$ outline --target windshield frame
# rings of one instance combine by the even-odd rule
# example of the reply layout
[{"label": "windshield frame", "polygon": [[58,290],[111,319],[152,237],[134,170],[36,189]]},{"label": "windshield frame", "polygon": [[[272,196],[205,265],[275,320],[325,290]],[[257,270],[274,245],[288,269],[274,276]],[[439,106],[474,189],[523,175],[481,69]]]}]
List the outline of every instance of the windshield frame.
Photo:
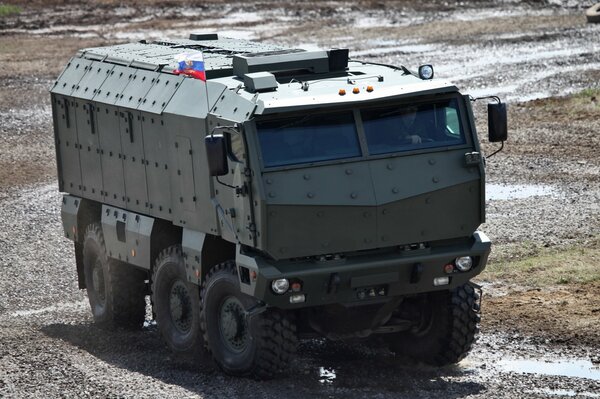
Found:
[{"label": "windshield frame", "polygon": [[[296,116],[301,119],[308,111],[316,115],[320,114],[352,111],[355,123],[357,137],[361,152],[360,156],[286,165],[265,167],[262,149],[258,136],[259,132],[256,122],[256,115],[251,121],[253,129],[255,146],[261,170],[266,171],[276,171],[307,168],[321,166],[351,163],[362,161],[409,156],[416,154],[444,152],[450,150],[473,148],[472,123],[467,117],[468,113],[463,96],[457,92],[433,95],[396,99],[392,101],[379,100],[375,102],[356,104],[351,107],[330,107],[305,110],[301,112],[279,113],[266,116],[257,116],[262,120],[272,120]],[[458,118],[460,122],[464,139],[464,143],[434,147],[425,147],[379,154],[371,154],[368,149],[367,140],[361,115],[361,111],[366,109],[397,106],[399,107],[424,105],[451,99],[455,99],[457,104]]]}]

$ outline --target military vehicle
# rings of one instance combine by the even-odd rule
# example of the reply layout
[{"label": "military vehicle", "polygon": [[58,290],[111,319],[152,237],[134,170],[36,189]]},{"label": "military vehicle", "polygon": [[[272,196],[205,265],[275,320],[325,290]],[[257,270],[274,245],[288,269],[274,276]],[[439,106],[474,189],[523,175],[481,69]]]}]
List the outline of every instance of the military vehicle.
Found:
[{"label": "military vehicle", "polygon": [[[59,184],[63,196],[61,213],[65,236],[74,241],[78,287],[86,289],[95,322],[110,327],[141,327],[145,320],[146,298],[149,294],[158,330],[169,348],[176,353],[203,356],[206,348],[223,371],[235,375],[268,378],[286,370],[296,350],[298,339],[318,335],[337,340],[359,338],[377,334],[400,356],[435,365],[455,364],[467,354],[478,332],[480,290],[469,281],[484,269],[492,243],[477,227],[485,220],[484,159],[480,150],[469,96],[462,95],[453,84],[434,78],[432,65],[422,65],[416,73],[407,68],[349,59],[349,50],[308,51],[205,34],[193,34],[186,40],[149,41],[80,50],[68,63],[51,89]],[[506,105],[488,104],[490,141],[506,140]],[[186,52],[203,53],[205,80],[179,73],[177,57]]]}]

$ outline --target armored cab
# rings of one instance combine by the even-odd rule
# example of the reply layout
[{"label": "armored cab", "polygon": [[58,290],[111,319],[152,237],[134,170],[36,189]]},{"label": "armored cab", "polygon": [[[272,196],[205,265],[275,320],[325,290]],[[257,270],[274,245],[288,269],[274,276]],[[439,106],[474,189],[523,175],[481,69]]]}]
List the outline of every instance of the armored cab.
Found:
[{"label": "armored cab", "polygon": [[[383,334],[393,351],[437,366],[457,362],[467,354],[479,329],[479,294],[470,280],[485,268],[491,243],[478,228],[485,218],[484,161],[479,146],[469,99],[448,82],[433,79],[433,68],[427,64],[414,73],[405,67],[350,60],[348,50],[307,51],[220,37],[215,34],[192,34],[189,39],[143,42],[80,50],[69,62],[51,89],[59,184],[63,196],[62,217],[65,235],[74,241],[79,287],[87,290],[94,319],[102,324],[139,327],[144,323],[145,295],[150,295],[158,327],[167,345],[176,353],[200,354],[205,347],[225,372],[267,378],[286,368],[300,338],[319,334],[334,340]],[[205,80],[182,74],[175,59],[183,53],[202,53]],[[490,138],[494,141],[506,140],[506,109],[503,105],[490,105]]]}]

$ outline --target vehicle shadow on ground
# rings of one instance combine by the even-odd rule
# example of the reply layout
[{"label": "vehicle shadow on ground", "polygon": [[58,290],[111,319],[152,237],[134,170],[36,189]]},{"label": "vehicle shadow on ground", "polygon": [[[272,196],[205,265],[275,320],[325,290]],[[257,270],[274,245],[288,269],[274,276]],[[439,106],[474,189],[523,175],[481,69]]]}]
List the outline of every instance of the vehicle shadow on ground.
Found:
[{"label": "vehicle shadow on ground", "polygon": [[326,397],[383,397],[406,398],[440,396],[446,398],[454,398],[477,394],[486,390],[485,386],[468,380],[473,371],[456,366],[439,369],[420,366],[395,358],[393,354],[377,344],[339,343],[318,339],[303,341],[299,347],[297,358],[291,366],[289,374],[269,381],[257,381],[224,375],[205,354],[202,359],[178,358],[170,353],[163,343],[156,328],[152,327],[137,331],[109,331],[92,324],[53,324],[40,328],[43,333],[53,339],[59,339],[72,345],[111,365],[143,375],[170,385],[175,385],[206,398],[238,397],[251,398],[255,397],[304,398],[309,396]]}]

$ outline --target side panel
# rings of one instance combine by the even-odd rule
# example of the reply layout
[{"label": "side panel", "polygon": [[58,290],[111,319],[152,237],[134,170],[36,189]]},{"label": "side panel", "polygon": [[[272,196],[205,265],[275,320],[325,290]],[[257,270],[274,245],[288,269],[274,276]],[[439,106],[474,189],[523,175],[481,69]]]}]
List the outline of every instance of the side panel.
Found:
[{"label": "side panel", "polygon": [[115,104],[129,81],[129,77],[131,74],[131,69],[123,66],[115,65],[107,75],[107,77],[95,94],[93,98],[94,101],[110,104]]},{"label": "side panel", "polygon": [[103,189],[100,151],[95,114],[95,107],[91,102],[87,102],[77,99],[75,103],[77,126],[77,131],[79,142],[82,183],[82,194],[87,198],[102,202],[102,197]]},{"label": "side panel", "polygon": [[155,83],[146,94],[145,98],[142,101],[137,110],[158,114],[161,114],[164,109],[181,83],[185,79],[183,76],[179,76],[164,74],[160,74],[156,79]]},{"label": "side panel", "polygon": [[153,86],[160,75],[160,73],[156,72],[140,70],[129,68],[127,72],[128,83],[120,94],[115,103],[118,107],[125,107],[133,109],[137,109],[141,105],[144,98],[152,86]]},{"label": "side panel", "polygon": [[[196,79],[184,78],[173,95],[164,108],[162,116],[164,121],[164,128],[169,137],[169,158],[172,206],[173,213],[172,218],[174,224],[215,235],[219,235],[215,208],[211,200],[212,184],[212,179],[208,179],[204,139],[206,135],[206,116],[210,104],[214,104],[226,88],[223,84],[211,82],[205,83]],[[183,138],[183,145],[181,149],[174,146],[179,137]],[[180,167],[179,153],[184,153],[185,158]],[[181,186],[193,180],[194,188]],[[178,175],[177,170],[186,170],[187,175]],[[185,153],[186,147],[189,153]]]},{"label": "side panel", "polygon": [[55,94],[60,94],[70,96],[76,88],[84,75],[88,70],[93,62],[89,60],[78,58],[72,58],[67,64],[65,68],[59,77],[54,83],[52,88],[50,91]]},{"label": "side panel", "polygon": [[145,172],[144,146],[143,141],[141,117],[140,112],[122,108],[119,108],[120,122],[120,129],[124,175],[126,202],[127,209],[142,213],[148,213],[149,208]]},{"label": "side panel", "polygon": [[215,208],[211,200],[210,193],[212,189],[212,182],[208,179],[207,168],[207,163],[204,144],[205,124],[203,119],[174,115],[164,114],[164,127],[169,137],[169,173],[171,193],[172,217],[173,223],[192,229],[212,234],[218,235]]},{"label": "side panel", "polygon": [[151,235],[154,222],[153,218],[126,211],[116,208],[104,205],[102,208],[102,228],[109,257],[120,260],[145,269],[150,269],[151,265]]},{"label": "side panel", "polygon": [[98,62],[93,62],[87,67],[87,72],[81,79],[72,92],[72,96],[85,100],[92,100],[97,94],[99,89],[110,74],[115,65]]},{"label": "side panel", "polygon": [[81,200],[76,197],[68,195],[64,195],[62,199],[61,214],[61,218],[65,237],[73,241],[77,242],[80,238],[77,230],[78,220],[77,218],[80,204],[81,204]]},{"label": "side panel", "polygon": [[81,174],[79,155],[79,143],[77,133],[75,111],[75,101],[65,96],[53,94],[52,98],[55,115],[55,130],[57,149],[57,165],[59,169],[59,185],[61,190],[76,195],[80,195],[82,191]]},{"label": "side panel", "polygon": [[124,175],[121,144],[120,119],[118,107],[97,103],[97,111],[96,115],[100,148],[102,174],[104,191],[103,196],[103,202],[120,207],[125,207],[125,190]]},{"label": "side panel", "polygon": [[145,165],[147,184],[149,208],[149,214],[166,219],[170,219],[172,214],[170,170],[169,169],[168,136],[165,128],[163,119],[158,115],[142,113],[142,127],[145,158]]},{"label": "side panel", "polygon": [[[204,233],[185,228],[184,227],[182,235],[182,249],[186,266],[186,270],[189,281],[195,284],[201,284],[202,271],[201,266],[202,253],[206,234]],[[213,265],[204,265],[209,268]]]},{"label": "side panel", "polygon": [[178,186],[179,202],[184,211],[188,211],[192,212],[196,211],[196,193],[194,181],[193,152],[190,139],[182,136],[176,136],[174,144],[177,163]]}]

